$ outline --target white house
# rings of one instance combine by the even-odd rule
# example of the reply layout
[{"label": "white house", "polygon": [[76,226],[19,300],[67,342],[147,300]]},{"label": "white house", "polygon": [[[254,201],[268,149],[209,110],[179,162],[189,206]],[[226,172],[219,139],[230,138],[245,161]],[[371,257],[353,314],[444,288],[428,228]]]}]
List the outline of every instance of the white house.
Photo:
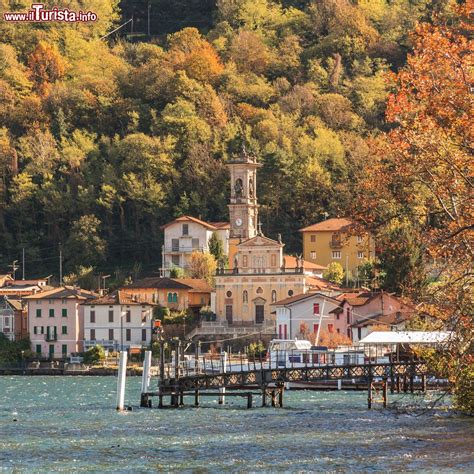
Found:
[{"label": "white house", "polygon": [[330,333],[341,333],[345,335],[348,333],[348,325],[330,312],[341,303],[334,296],[321,292],[309,292],[302,294],[292,296],[274,303],[272,305],[276,311],[276,323],[277,337],[280,339],[288,339],[303,338],[313,333],[318,335],[318,330],[323,329]]},{"label": "white house", "polygon": [[184,269],[188,267],[189,258],[192,252],[197,251],[201,251],[205,252],[209,251],[209,240],[214,232],[222,242],[224,254],[228,256],[229,244],[229,233],[230,225],[226,222],[209,223],[190,216],[182,216],[160,227],[164,232],[164,244],[162,248],[162,266],[161,270],[163,276],[169,276],[170,268],[177,267]]},{"label": "white house", "polygon": [[136,297],[119,290],[110,294],[89,301],[84,304],[84,350],[99,344],[108,350],[126,350],[133,346],[146,347],[151,343],[151,339],[153,319],[153,304],[141,301]]}]

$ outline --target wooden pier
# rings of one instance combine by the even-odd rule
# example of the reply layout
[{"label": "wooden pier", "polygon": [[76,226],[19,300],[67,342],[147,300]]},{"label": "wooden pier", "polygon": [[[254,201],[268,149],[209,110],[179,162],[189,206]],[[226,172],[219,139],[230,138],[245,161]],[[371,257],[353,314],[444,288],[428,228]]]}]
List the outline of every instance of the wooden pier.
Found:
[{"label": "wooden pier", "polygon": [[[163,355],[160,359],[160,376],[157,390],[142,392],[141,407],[151,407],[151,397],[158,397],[158,408],[176,408],[184,405],[184,397],[194,397],[194,406],[200,406],[200,397],[215,397],[224,405],[226,397],[240,397],[247,398],[247,407],[252,408],[254,396],[261,396],[261,406],[283,407],[284,388],[289,384],[336,382],[340,390],[343,381],[355,383],[366,387],[368,395],[368,409],[380,400],[386,408],[389,392],[414,392],[416,388],[426,392],[428,371],[426,364],[421,361],[413,361],[334,365],[324,365],[307,363],[302,366],[281,367],[281,364],[265,360],[245,362],[241,359],[229,364],[223,356],[217,360],[211,359],[212,364],[207,364],[205,358],[198,357],[191,363],[184,361],[184,354],[176,349],[174,356],[174,362],[171,366],[165,364]],[[422,382],[415,385],[415,377]],[[169,405],[164,401],[169,397]]]}]

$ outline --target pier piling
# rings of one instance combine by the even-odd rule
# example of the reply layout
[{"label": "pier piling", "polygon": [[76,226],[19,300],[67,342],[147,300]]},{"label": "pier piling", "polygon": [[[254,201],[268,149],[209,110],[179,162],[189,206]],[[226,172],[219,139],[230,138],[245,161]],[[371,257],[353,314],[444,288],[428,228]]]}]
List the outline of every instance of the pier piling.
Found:
[{"label": "pier piling", "polygon": [[128,354],[125,350],[120,352],[119,361],[118,377],[117,388],[117,404],[116,409],[120,411],[124,410],[125,385],[126,383],[127,358]]}]

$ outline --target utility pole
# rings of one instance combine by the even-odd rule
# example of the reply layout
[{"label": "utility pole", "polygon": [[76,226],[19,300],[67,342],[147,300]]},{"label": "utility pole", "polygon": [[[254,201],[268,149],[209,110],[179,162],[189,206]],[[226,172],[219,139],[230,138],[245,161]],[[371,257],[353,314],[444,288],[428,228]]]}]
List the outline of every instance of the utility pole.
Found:
[{"label": "utility pole", "polygon": [[346,287],[348,287],[348,258],[350,257],[346,256],[346,279],[345,277],[346,283]]},{"label": "utility pole", "polygon": [[62,246],[60,241],[59,246],[59,285],[62,286],[63,279],[62,256]]},{"label": "utility pole", "polygon": [[103,281],[103,287],[104,293],[105,295],[106,286],[106,282],[105,280],[111,276],[110,274],[108,275],[101,276],[101,277]]},{"label": "utility pole", "polygon": [[152,4],[148,3],[148,12],[147,25],[148,35],[150,38],[150,15],[151,5]]},{"label": "utility pole", "polygon": [[25,249],[23,246],[22,251],[22,280],[25,280]]}]

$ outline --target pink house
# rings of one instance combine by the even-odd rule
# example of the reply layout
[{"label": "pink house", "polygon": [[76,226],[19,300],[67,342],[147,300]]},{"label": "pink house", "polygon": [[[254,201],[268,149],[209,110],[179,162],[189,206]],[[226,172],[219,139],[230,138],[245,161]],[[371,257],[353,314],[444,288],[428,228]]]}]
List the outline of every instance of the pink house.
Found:
[{"label": "pink house", "polygon": [[28,330],[33,351],[40,357],[57,358],[69,357],[73,353],[83,351],[84,328],[84,310],[83,303],[98,296],[95,293],[71,286],[64,286],[25,297],[28,305]]}]

